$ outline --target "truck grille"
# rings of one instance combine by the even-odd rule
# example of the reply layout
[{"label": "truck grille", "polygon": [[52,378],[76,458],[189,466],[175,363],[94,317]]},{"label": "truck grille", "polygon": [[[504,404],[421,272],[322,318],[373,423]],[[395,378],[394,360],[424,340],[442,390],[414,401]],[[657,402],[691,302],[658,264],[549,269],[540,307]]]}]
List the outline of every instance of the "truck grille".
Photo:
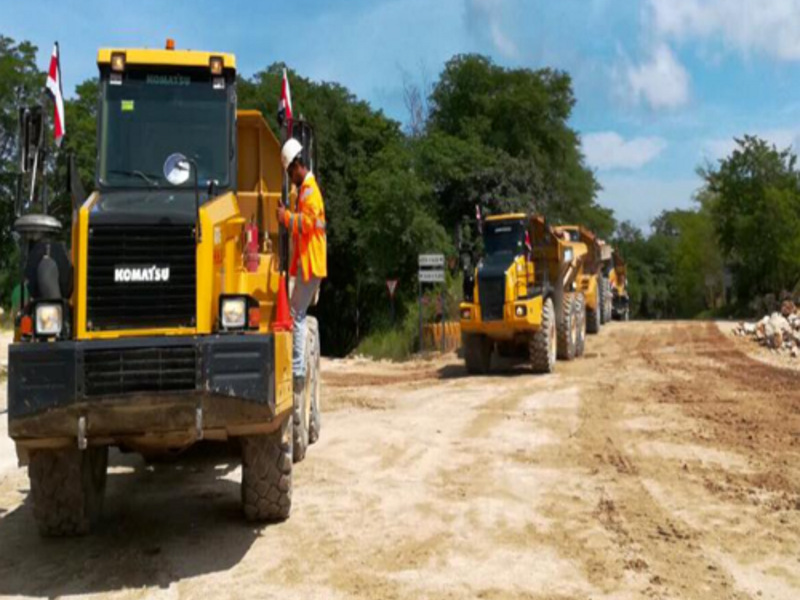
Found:
[{"label": "truck grille", "polygon": [[503,319],[505,299],[505,277],[479,277],[479,284],[478,288],[482,319],[485,321],[497,321]]},{"label": "truck grille", "polygon": [[173,346],[169,347],[115,349],[96,349],[86,350],[84,356],[84,372],[85,392],[87,396],[114,395],[141,392],[169,392],[195,390],[198,370],[196,347],[192,346]]},{"label": "truck grille", "polygon": [[90,227],[88,247],[87,306],[87,325],[90,330],[110,330],[149,328],[194,327],[196,312],[196,244],[193,225],[154,225],[142,226],[120,225],[103,225]]}]

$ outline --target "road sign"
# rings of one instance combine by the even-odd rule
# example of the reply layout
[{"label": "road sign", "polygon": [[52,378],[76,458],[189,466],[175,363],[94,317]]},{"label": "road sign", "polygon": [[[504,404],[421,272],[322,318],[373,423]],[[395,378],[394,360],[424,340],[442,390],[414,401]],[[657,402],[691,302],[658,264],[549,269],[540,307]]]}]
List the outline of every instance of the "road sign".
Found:
[{"label": "road sign", "polygon": [[396,280],[386,280],[386,283],[389,294],[391,298],[393,298],[395,294],[399,281],[399,280],[394,279]]},{"label": "road sign", "polygon": [[419,279],[420,283],[445,283],[445,271],[441,269],[436,270],[428,270],[419,272]]},{"label": "road sign", "polygon": [[419,257],[419,268],[443,268],[445,264],[445,258],[443,254],[420,254]]}]

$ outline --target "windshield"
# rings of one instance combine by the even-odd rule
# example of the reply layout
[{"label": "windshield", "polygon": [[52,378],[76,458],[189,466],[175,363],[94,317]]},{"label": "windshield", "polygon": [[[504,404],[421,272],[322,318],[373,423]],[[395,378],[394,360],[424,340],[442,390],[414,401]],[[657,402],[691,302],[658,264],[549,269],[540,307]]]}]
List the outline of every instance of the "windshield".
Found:
[{"label": "windshield", "polygon": [[[178,151],[198,163],[198,183],[204,187],[213,180],[222,188],[229,184],[230,152],[231,144],[228,87],[222,77],[212,78],[207,68],[177,71],[173,69],[146,70],[128,69],[118,81],[103,77],[99,178],[102,187],[172,187],[164,177],[163,166],[167,157]],[[194,179],[190,178],[182,187],[193,187]]]},{"label": "windshield", "polygon": [[524,245],[524,229],[521,222],[505,221],[504,222],[486,223],[484,229],[484,242],[486,257],[490,259],[495,256],[502,256],[513,258],[523,253]]}]

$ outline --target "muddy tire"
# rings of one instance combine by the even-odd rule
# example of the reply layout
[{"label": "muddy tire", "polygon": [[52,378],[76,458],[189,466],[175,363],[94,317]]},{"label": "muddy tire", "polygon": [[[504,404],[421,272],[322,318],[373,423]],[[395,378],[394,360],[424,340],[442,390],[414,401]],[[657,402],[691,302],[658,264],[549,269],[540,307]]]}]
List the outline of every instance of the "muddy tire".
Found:
[{"label": "muddy tire", "polygon": [[557,327],[558,333],[557,353],[559,359],[569,361],[573,360],[576,355],[577,346],[578,318],[576,318],[575,306],[575,294],[571,293],[566,293],[564,297]]},{"label": "muddy tire", "polygon": [[242,482],[241,486],[242,506],[245,518],[252,522],[270,522],[283,521],[290,516],[292,501],[292,428],[293,418],[285,418],[280,428],[271,434],[242,437]]},{"label": "muddy tire", "polygon": [[601,305],[603,307],[602,318],[602,324],[608,323],[613,320],[613,298],[610,280],[606,277],[601,277],[601,288],[603,292],[603,301]]},{"label": "muddy tire", "polygon": [[321,385],[321,345],[317,319],[312,317],[308,317],[309,331],[313,332],[311,348],[312,350],[309,364],[311,377],[307,382],[308,388],[311,395],[310,402],[309,444],[313,444],[317,442],[320,436],[322,423],[321,414],[321,399],[320,395]]},{"label": "muddy tire", "polygon": [[108,447],[92,447],[82,451],[76,447],[62,450],[40,450],[30,454],[29,475],[34,517],[42,536],[55,537],[86,535],[100,519],[105,491],[108,456]]},{"label": "muddy tire", "polygon": [[586,317],[585,298],[583,294],[579,293],[576,297],[574,304],[575,310],[575,317],[578,322],[577,328],[576,357],[582,357],[585,352],[587,330],[586,325]]},{"label": "muddy tire", "polygon": [[463,334],[463,342],[465,362],[468,373],[475,375],[484,375],[489,373],[491,366],[491,359],[494,345],[488,337],[477,334]]},{"label": "muddy tire", "polygon": [[601,317],[602,305],[598,297],[598,305],[596,309],[593,309],[587,306],[586,311],[586,325],[587,333],[592,334],[599,334],[601,327]]},{"label": "muddy tire", "polygon": [[293,445],[292,456],[295,463],[302,461],[305,457],[309,442],[310,413],[307,402],[308,386],[308,373],[301,389],[293,388],[292,433],[292,443]]},{"label": "muddy tire", "polygon": [[557,356],[557,332],[555,311],[552,299],[548,298],[544,302],[542,312],[542,327],[532,335],[529,342],[529,359],[534,372],[544,374],[554,372]]},{"label": "muddy tire", "polygon": [[302,389],[293,389],[293,459],[295,463],[301,462],[305,458],[308,447],[311,443],[311,425],[313,409],[312,403],[318,363],[317,353],[318,323],[315,317],[307,317],[306,328],[305,353],[306,375],[302,385]]}]

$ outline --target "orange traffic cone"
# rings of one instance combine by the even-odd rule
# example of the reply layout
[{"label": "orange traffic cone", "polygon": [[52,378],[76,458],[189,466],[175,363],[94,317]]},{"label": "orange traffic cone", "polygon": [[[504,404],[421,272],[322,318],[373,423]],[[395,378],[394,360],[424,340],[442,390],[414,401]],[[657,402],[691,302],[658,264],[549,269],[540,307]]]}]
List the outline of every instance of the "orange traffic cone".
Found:
[{"label": "orange traffic cone", "polygon": [[278,295],[277,299],[275,319],[273,323],[273,331],[277,331],[281,332],[292,331],[293,323],[290,313],[286,282],[286,276],[282,273],[280,277]]}]

